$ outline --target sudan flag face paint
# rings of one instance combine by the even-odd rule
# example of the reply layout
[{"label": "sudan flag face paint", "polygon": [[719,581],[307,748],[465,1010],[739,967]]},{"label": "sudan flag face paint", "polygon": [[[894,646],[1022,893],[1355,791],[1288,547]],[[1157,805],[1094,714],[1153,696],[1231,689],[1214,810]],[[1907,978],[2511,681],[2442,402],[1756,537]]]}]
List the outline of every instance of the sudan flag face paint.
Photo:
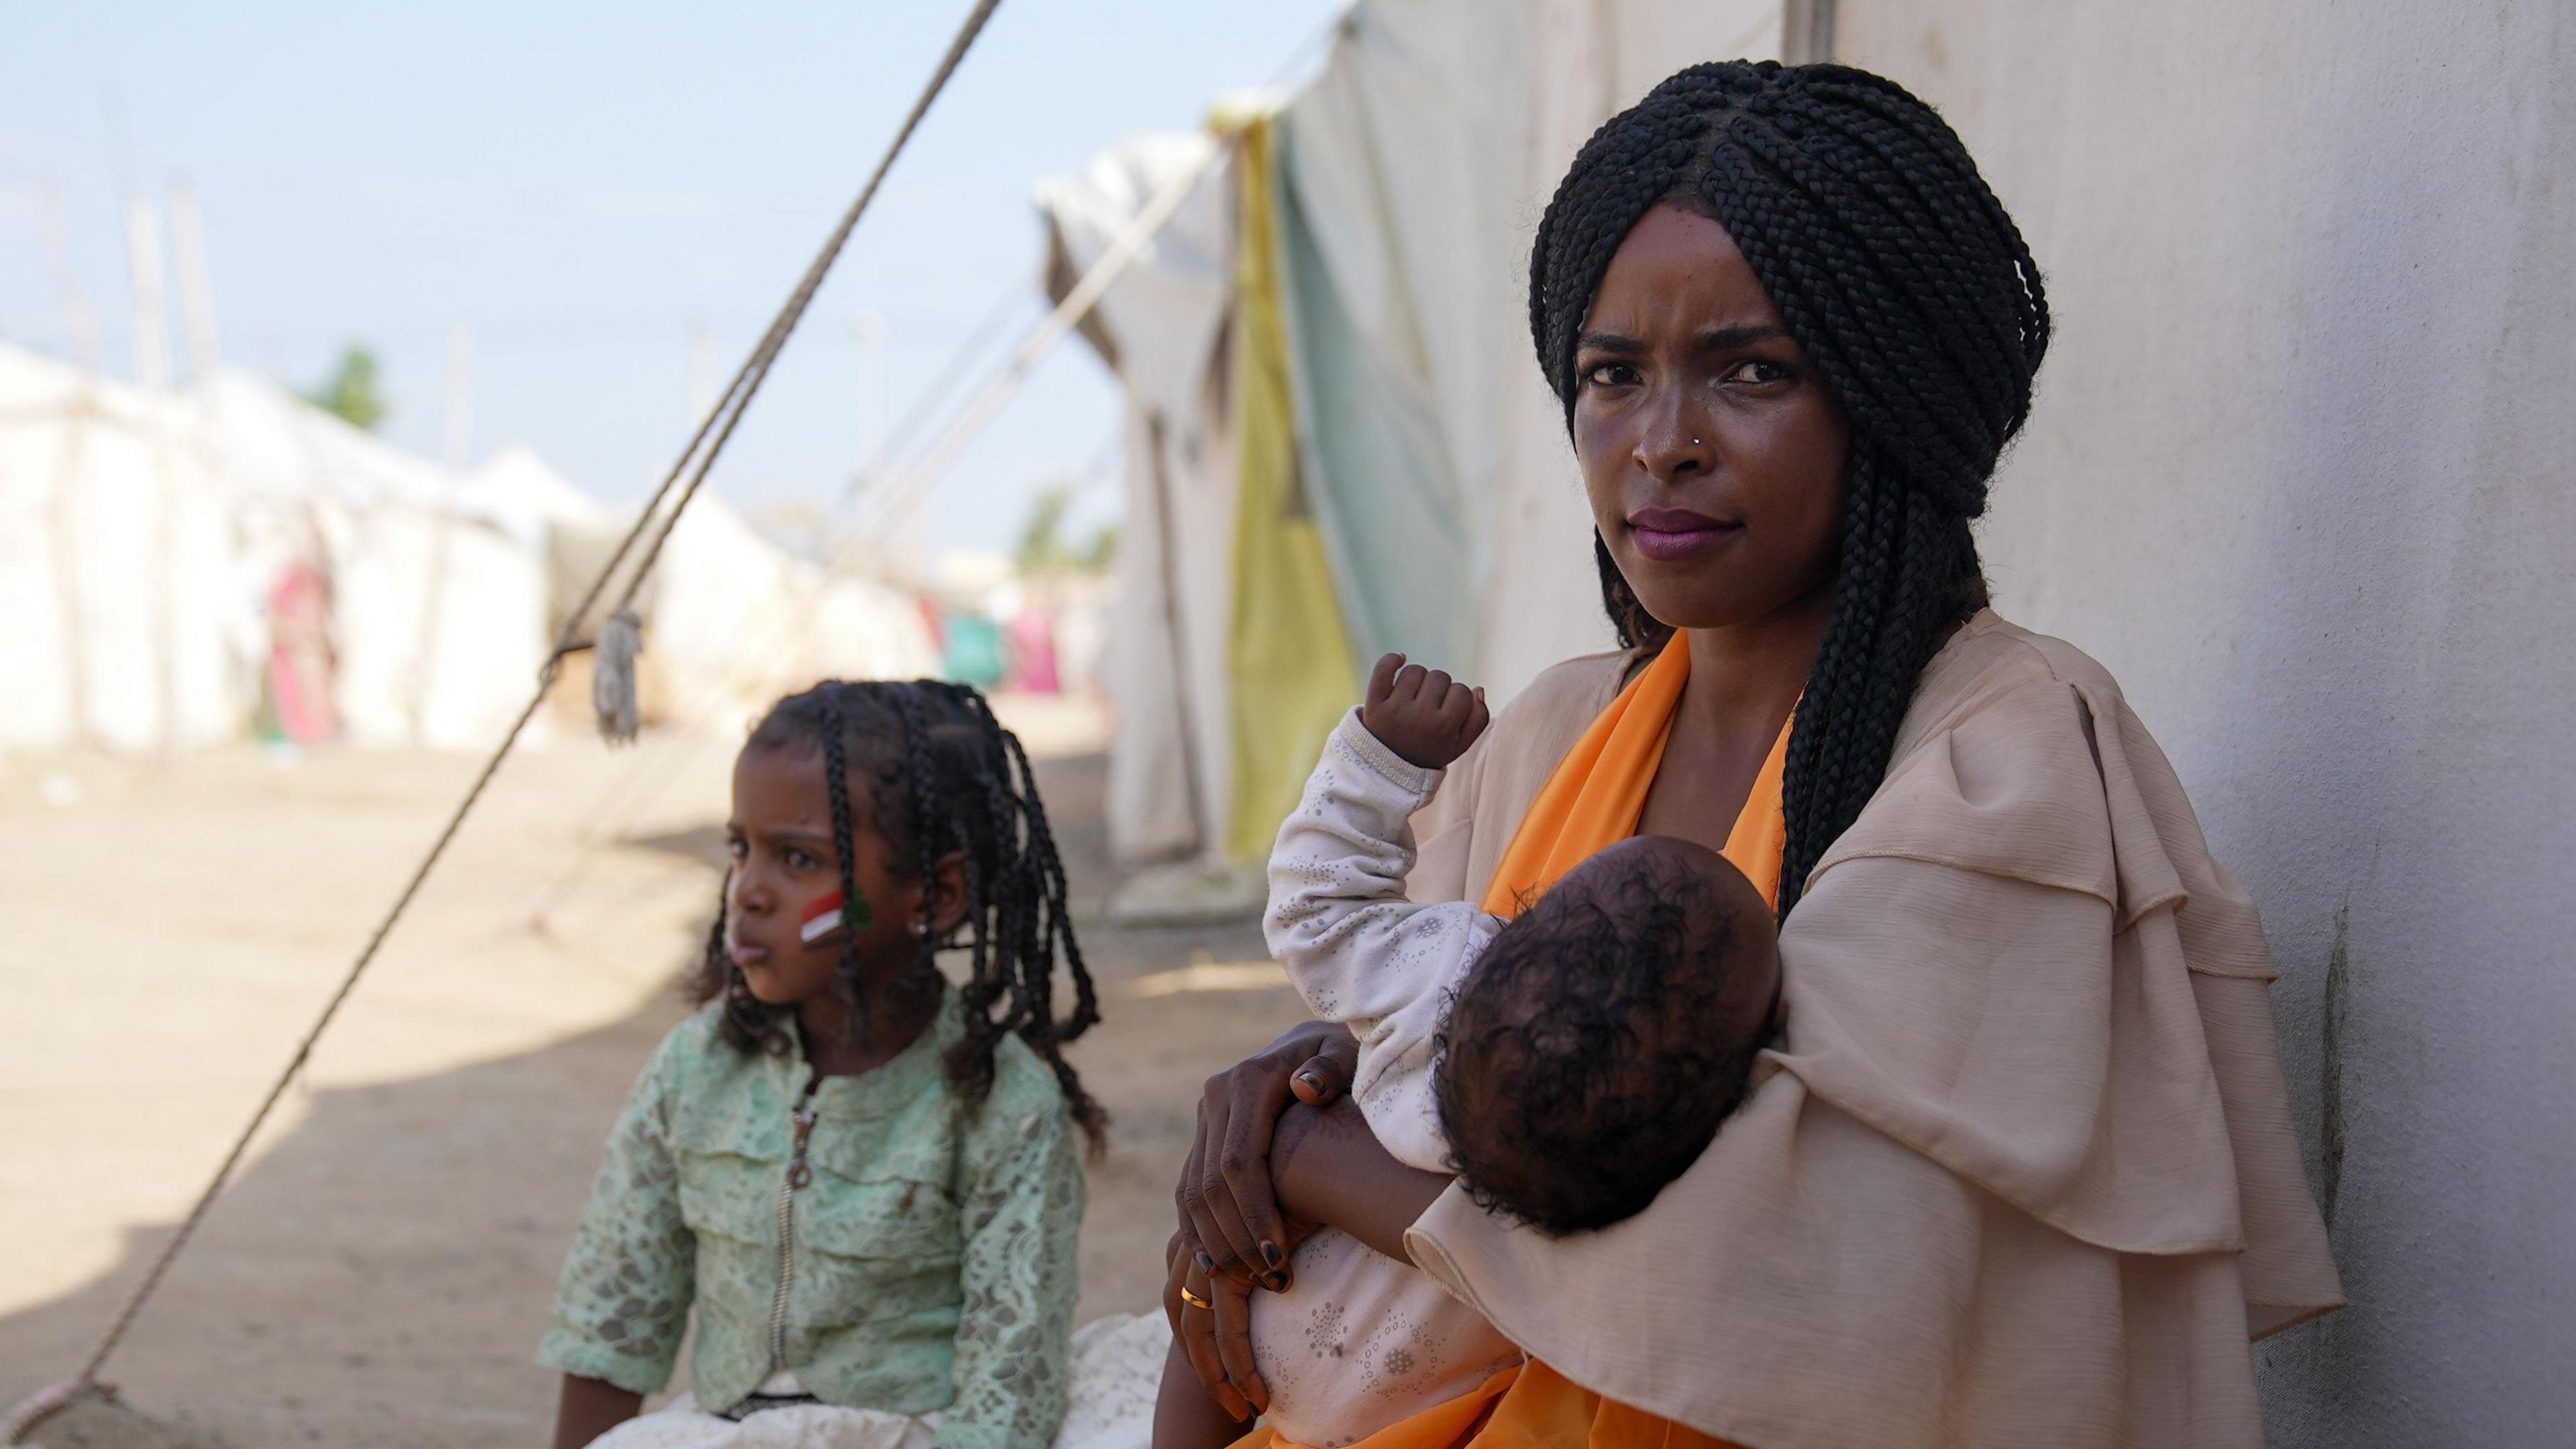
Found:
[{"label": "sudan flag face paint", "polygon": [[800,929],[800,942],[809,946],[819,943],[845,927],[854,929],[872,924],[872,914],[863,895],[846,907],[843,893],[834,892],[813,901],[805,911]]}]

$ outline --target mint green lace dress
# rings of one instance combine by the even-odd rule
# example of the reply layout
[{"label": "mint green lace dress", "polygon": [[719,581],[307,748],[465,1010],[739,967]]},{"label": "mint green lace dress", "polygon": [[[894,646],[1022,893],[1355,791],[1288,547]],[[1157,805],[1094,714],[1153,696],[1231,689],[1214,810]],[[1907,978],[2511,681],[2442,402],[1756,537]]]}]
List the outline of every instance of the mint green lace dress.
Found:
[{"label": "mint green lace dress", "polygon": [[713,1007],[674,1028],[642,1075],[615,1130],[562,1277],[541,1364],[646,1394],[667,1385],[692,1305],[700,1321],[691,1364],[695,1400],[715,1410],[738,1404],[780,1370],[829,1405],[939,1417],[938,1449],[1047,1449],[1063,1416],[1083,1183],[1074,1129],[1051,1071],[1015,1037],[1000,1044],[992,1093],[980,1110],[969,1110],[944,1081],[940,1057],[964,1030],[953,992],[923,1038],[887,1064],[863,1075],[825,1077],[814,1092],[801,1184],[790,1187],[799,1109],[811,1071],[801,1055],[744,1054],[721,1040]]}]

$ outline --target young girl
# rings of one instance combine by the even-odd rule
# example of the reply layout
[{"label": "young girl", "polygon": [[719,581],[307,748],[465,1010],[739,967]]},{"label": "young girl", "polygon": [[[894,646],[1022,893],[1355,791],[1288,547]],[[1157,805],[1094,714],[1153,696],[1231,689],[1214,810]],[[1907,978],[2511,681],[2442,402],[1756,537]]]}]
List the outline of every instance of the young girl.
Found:
[{"label": "young girl", "polygon": [[[1083,1182],[1074,1136],[1098,1149],[1104,1118],[1058,1050],[1097,1020],[1097,1002],[1066,915],[1065,880],[1024,752],[973,689],[934,683],[827,683],[779,702],[753,731],[734,768],[729,874],[693,990],[706,1008],[671,1032],[642,1075],[618,1124],[565,1270],[540,1362],[565,1374],[555,1443],[635,1449],[778,1444],[843,1449],[1047,1449],[1064,1414]],[[639,1420],[641,1398],[667,1384],[692,1302],[698,1314],[690,1398]],[[950,945],[971,951],[965,984],[952,990],[934,958]],[[1074,991],[1070,1016],[1057,1018],[1052,991],[1059,957]]]}]

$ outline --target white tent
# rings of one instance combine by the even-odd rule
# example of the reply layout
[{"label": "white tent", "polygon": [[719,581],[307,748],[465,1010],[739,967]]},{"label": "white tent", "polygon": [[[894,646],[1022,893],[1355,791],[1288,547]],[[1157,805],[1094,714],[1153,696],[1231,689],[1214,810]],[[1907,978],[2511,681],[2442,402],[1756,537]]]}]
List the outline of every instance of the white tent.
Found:
[{"label": "white tent", "polygon": [[480,744],[504,727],[544,658],[545,571],[538,550],[446,496],[445,474],[258,380],[229,372],[185,393],[154,392],[96,379],[18,349],[0,348],[0,657],[12,685],[0,707],[0,744],[24,748],[86,744],[131,752],[186,748],[240,737],[259,710],[270,640],[266,593],[299,560],[330,577],[331,699],[348,738],[360,743]]},{"label": "white tent", "polygon": [[303,512],[317,536],[333,581],[332,636],[338,659],[335,695],[347,736],[353,743],[473,747],[496,739],[521,707],[546,656],[547,569],[537,541],[513,525],[512,512],[479,505],[448,470],[403,452],[260,379],[227,371],[191,398],[205,445],[241,497]]},{"label": "white tent", "polygon": [[[1117,570],[1119,590],[1110,623],[1102,676],[1119,721],[1112,737],[1106,812],[1114,848],[1126,860],[1216,856],[1227,834],[1229,773],[1227,623],[1232,595],[1235,476],[1225,405],[1222,339],[1230,307],[1232,231],[1230,168],[1208,169],[1178,210],[1104,296],[1082,331],[1125,384],[1127,477]],[[1043,182],[1037,198],[1050,230],[1049,287],[1060,299],[1167,184],[1208,164],[1218,141],[1206,135],[1145,136],[1096,159],[1081,175]]]},{"label": "white tent", "polygon": [[[0,347],[0,671],[0,748],[95,746],[142,753],[239,739],[259,715],[273,638],[268,593],[289,568],[306,565],[328,580],[329,700],[346,740],[477,748],[500,737],[534,685],[563,612],[628,523],[519,447],[462,476],[394,448],[261,380],[226,372],[187,392],[155,392],[93,378],[20,349]],[[797,560],[763,539],[712,491],[695,500],[663,551],[649,595],[648,676],[673,710],[696,717],[740,713],[819,676],[912,676],[936,671],[932,630],[913,600],[872,580]]]},{"label": "white tent", "polygon": [[236,735],[256,697],[256,650],[265,646],[253,567],[263,535],[285,520],[245,518],[228,483],[192,433],[186,405],[172,397],[91,379],[22,350],[0,346],[0,679],[0,747],[46,747],[81,741],[130,752],[205,743]]}]

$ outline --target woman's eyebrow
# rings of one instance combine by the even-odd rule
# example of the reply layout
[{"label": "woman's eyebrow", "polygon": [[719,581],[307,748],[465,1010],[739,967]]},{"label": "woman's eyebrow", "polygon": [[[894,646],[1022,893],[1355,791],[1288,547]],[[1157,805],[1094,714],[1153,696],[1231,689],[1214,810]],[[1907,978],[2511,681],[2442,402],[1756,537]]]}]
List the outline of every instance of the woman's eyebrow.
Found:
[{"label": "woman's eyebrow", "polygon": [[1607,333],[1586,333],[1579,337],[1577,347],[1579,351],[1600,352],[1621,355],[1643,353],[1646,349],[1644,342],[1623,335]]},{"label": "woman's eyebrow", "polygon": [[[1697,350],[1722,350],[1770,340],[1791,340],[1791,334],[1783,327],[1766,324],[1744,323],[1708,329],[1696,335],[1692,341]],[[1582,334],[1578,340],[1578,351],[1634,356],[1649,350],[1643,341],[1620,334],[1596,332]]]},{"label": "woman's eyebrow", "polygon": [[1725,350],[1764,341],[1790,339],[1790,334],[1784,327],[1761,324],[1739,324],[1703,330],[1694,340],[1695,348],[1704,351]]}]

